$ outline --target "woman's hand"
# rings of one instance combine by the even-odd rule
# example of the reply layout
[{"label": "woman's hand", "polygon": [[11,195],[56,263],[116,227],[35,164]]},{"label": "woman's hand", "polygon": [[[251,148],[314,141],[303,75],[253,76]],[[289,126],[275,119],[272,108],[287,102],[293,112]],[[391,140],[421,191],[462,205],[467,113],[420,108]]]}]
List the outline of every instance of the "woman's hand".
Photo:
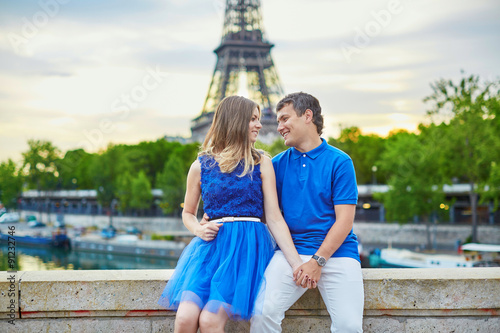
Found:
[{"label": "woman's hand", "polygon": [[321,276],[321,268],[316,262],[316,261],[311,259],[311,260],[305,263],[298,268],[294,270],[293,276],[297,286],[300,286],[304,288],[312,289],[317,287],[317,284]]},{"label": "woman's hand", "polygon": [[298,272],[302,269],[303,262],[301,261],[296,261],[295,263],[291,265],[293,273],[294,279],[295,282],[295,277]]},{"label": "woman's hand", "polygon": [[200,222],[199,226],[194,234],[199,237],[205,241],[211,241],[215,239],[218,233],[219,229],[223,224],[224,223],[214,223],[209,221],[209,218],[207,214],[204,214],[203,218]]}]

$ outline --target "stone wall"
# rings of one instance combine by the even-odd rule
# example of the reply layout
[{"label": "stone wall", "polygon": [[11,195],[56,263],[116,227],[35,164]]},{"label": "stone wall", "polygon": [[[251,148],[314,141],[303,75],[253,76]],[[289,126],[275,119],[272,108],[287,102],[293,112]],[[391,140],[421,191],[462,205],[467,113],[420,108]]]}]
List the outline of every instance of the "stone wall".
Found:
[{"label": "stone wall", "polygon": [[[372,223],[354,222],[354,231],[360,239],[362,243],[371,244],[400,244],[420,246],[427,244],[427,227],[423,224],[407,224],[401,225],[397,223]],[[430,232],[431,242],[443,247],[454,247],[457,240],[461,240],[462,243],[472,234],[472,226],[468,225],[461,225],[439,224],[430,227]],[[500,226],[496,225],[482,225],[478,227],[478,240],[482,243],[499,244],[500,240]]]},{"label": "stone wall", "polygon": [[[161,309],[156,303],[173,270],[109,270],[105,271],[48,271],[26,272],[0,272],[0,332],[173,332],[175,313]],[[364,332],[392,332],[396,333],[437,332],[500,332],[500,268],[458,268],[452,269],[363,269],[365,296]],[[330,320],[317,290],[310,290],[287,313],[282,332],[329,332]],[[248,323],[230,322],[226,328],[226,332],[248,332]]]}]

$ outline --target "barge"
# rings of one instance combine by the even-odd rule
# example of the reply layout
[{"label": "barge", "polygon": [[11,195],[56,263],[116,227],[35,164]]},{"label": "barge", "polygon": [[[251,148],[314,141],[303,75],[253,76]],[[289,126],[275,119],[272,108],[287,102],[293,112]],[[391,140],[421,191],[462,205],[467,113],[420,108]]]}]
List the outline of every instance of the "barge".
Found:
[{"label": "barge", "polygon": [[69,250],[71,247],[71,242],[70,238],[66,235],[66,230],[62,229],[58,229],[48,233],[38,233],[28,234],[14,234],[13,236],[8,234],[0,233],[0,244],[19,245],[33,247],[51,247],[64,249]]}]

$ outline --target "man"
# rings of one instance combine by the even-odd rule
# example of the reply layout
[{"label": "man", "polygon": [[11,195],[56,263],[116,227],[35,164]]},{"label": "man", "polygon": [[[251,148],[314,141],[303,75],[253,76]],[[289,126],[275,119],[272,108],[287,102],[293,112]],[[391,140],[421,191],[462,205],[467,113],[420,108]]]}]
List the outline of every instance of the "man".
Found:
[{"label": "man", "polygon": [[329,145],[320,137],[323,127],[323,119],[319,102],[316,98],[306,93],[301,92],[291,94],[282,99],[277,106],[278,131],[285,140],[285,144],[291,148],[273,158],[279,203],[297,249],[304,263],[298,272],[294,283],[292,270],[281,251],[277,250],[265,272],[266,290],[256,303],[262,305],[262,314],[257,314],[252,318],[251,331],[255,333],[270,332],[281,332],[281,323],[287,310],[300,298],[307,289],[318,287],[332,321],[331,332],[362,332],[362,321],[364,301],[363,284],[357,239],[352,230],[357,200],[357,187],[353,163],[349,156],[340,150]]}]

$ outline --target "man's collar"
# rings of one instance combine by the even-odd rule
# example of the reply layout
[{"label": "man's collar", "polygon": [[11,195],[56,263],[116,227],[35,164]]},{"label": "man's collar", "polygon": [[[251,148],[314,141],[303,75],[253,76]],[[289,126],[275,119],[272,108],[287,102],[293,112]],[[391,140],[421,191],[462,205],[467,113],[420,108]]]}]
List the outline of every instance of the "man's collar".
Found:
[{"label": "man's collar", "polygon": [[325,139],[321,137],[322,142],[319,146],[313,149],[308,152],[303,153],[298,150],[294,147],[291,148],[293,159],[297,159],[305,154],[306,155],[310,158],[312,159],[316,159],[327,147],[327,143]]}]

